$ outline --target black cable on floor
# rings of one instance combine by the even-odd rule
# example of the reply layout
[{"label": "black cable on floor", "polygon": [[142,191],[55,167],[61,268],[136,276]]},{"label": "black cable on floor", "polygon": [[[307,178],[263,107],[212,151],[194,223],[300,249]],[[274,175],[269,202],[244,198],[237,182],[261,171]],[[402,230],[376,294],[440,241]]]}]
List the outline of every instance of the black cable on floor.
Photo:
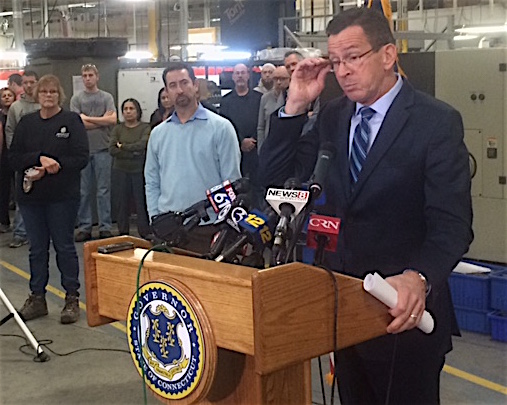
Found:
[{"label": "black cable on floor", "polygon": [[[55,343],[51,340],[48,339],[44,340],[38,340],[40,346],[45,348],[46,350],[59,357],[63,357],[67,356],[81,352],[88,351],[98,351],[117,352],[121,352],[125,353],[130,354],[130,351],[122,349],[104,348],[84,348],[78,349],[65,353],[60,353],[53,350],[47,345]],[[17,348],[20,352],[26,355],[31,356],[33,355],[33,347],[29,344],[27,340],[24,336],[15,334],[0,334],[1,337],[15,337],[23,339],[27,343]],[[40,362],[40,358],[36,355],[33,359],[34,362]],[[31,348],[30,352],[26,351],[25,348]]]}]

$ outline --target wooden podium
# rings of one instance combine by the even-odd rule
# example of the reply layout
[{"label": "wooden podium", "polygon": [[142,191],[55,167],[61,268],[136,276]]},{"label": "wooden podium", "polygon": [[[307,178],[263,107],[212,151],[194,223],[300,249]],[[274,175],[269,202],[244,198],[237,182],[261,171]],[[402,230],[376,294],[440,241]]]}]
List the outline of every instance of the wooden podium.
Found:
[{"label": "wooden podium", "polygon": [[[145,261],[140,277],[140,285],[152,281],[176,280],[187,287],[197,298],[209,321],[218,351],[218,358],[212,359],[210,366],[216,370],[213,378],[198,399],[162,400],[167,403],[184,403],[247,405],[262,404],[311,404],[311,359],[334,350],[335,346],[333,340],[335,291],[330,274],[322,269],[300,263],[293,263],[263,270],[159,252],[151,252]],[[140,260],[150,246],[146,241],[128,236],[88,242],[84,247],[87,318],[89,326],[96,326],[119,320],[125,322],[130,302],[136,291],[136,279]],[[338,287],[337,348],[344,348],[385,334],[391,318],[385,306],[363,290],[362,280],[334,273]],[[137,248],[110,254],[97,253],[98,246],[130,240]]]}]

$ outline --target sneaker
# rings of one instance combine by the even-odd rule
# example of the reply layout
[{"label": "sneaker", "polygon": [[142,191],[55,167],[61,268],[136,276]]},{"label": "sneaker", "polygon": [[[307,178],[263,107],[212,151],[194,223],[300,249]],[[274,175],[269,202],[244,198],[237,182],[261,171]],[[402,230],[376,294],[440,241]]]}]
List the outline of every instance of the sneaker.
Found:
[{"label": "sneaker", "polygon": [[75,237],[75,242],[83,242],[91,240],[91,233],[81,231],[77,233]]},{"label": "sneaker", "polygon": [[9,245],[10,248],[18,248],[24,245],[28,244],[28,239],[17,236],[15,236]]},{"label": "sneaker", "polygon": [[109,238],[113,237],[113,234],[109,231],[100,231],[99,233],[99,237],[100,239]]},{"label": "sneaker", "polygon": [[26,321],[38,318],[43,316],[48,315],[47,303],[44,295],[36,295],[32,293],[25,302],[22,308],[18,312],[22,318]]},{"label": "sneaker", "polygon": [[65,305],[61,313],[61,323],[66,324],[75,323],[79,319],[80,313],[79,303],[79,299],[77,295],[69,294],[71,295],[66,295],[65,300]]},{"label": "sneaker", "polygon": [[6,224],[0,224],[0,233],[7,233],[11,231],[12,230],[10,226]]}]

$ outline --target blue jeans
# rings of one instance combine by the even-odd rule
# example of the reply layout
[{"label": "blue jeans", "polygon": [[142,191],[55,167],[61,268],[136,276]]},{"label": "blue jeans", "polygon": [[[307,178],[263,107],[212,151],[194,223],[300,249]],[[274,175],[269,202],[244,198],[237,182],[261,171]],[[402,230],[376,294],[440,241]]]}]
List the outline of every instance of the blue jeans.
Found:
[{"label": "blue jeans", "polygon": [[111,213],[111,174],[112,158],[108,151],[102,151],[90,154],[90,159],[88,164],[81,172],[81,197],[78,215],[78,230],[81,232],[91,233],[93,224],[92,215],[92,194],[94,180],[96,185],[96,192],[97,210],[99,225],[99,231],[111,231],[112,226]]},{"label": "blue jeans", "polygon": [[20,207],[25,223],[30,246],[29,260],[30,264],[30,290],[35,294],[45,294],[49,276],[49,252],[50,240],[52,240],[56,255],[56,262],[61,275],[61,285],[68,294],[78,294],[79,284],[79,263],[74,241],[74,229],[79,203],[78,199],[57,202],[37,203],[21,203]]},{"label": "blue jeans", "polygon": [[19,205],[16,202],[16,207],[14,216],[13,225],[13,237],[16,237],[22,239],[27,239],[27,233],[22,214],[20,211]]},{"label": "blue jeans", "polygon": [[[13,237],[21,239],[27,239],[27,233],[21,212],[20,211],[18,204],[16,203],[15,213],[13,223]],[[17,184],[19,173],[15,172],[15,184]]]}]

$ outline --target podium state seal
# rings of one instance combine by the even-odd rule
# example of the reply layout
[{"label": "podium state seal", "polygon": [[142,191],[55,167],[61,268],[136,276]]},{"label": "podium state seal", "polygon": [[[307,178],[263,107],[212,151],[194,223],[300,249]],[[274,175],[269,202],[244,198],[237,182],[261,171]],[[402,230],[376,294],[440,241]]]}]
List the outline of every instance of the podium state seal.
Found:
[{"label": "podium state seal", "polygon": [[185,403],[192,403],[205,395],[212,382],[216,360],[216,348],[209,322],[200,304],[188,288],[175,280],[169,281],[152,281],[141,286],[130,302],[127,321],[128,344],[136,368],[142,377],[144,369],[145,383],[156,395],[166,400],[179,400],[186,399]]}]

